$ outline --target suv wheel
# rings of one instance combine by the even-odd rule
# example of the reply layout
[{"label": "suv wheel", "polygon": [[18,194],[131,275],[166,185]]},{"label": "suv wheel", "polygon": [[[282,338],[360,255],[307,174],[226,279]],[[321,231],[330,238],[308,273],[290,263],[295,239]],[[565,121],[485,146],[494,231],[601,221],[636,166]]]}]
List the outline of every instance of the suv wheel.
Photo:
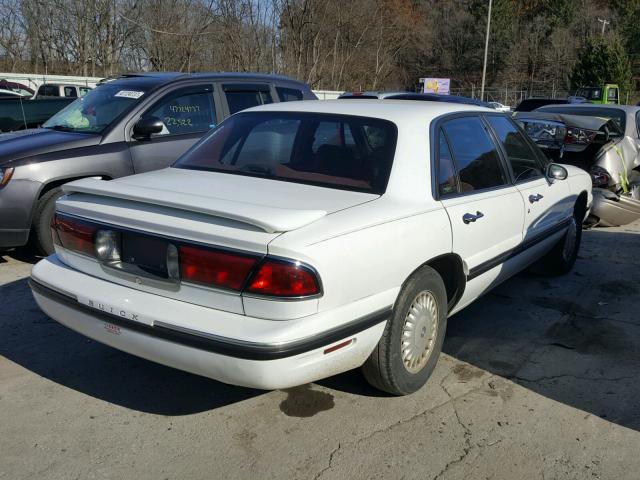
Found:
[{"label": "suv wheel", "polygon": [[56,187],[46,192],[39,200],[38,199],[32,224],[32,232],[31,242],[39,254],[44,255],[49,255],[54,253],[53,240],[51,234],[50,224],[55,210],[55,202],[63,193],[61,187]]}]

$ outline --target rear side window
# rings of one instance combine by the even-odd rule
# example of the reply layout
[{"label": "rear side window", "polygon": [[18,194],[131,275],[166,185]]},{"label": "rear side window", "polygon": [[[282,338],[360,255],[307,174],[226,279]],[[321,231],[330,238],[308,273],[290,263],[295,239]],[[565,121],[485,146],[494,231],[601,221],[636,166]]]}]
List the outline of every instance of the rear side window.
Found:
[{"label": "rear side window", "polygon": [[49,85],[44,85],[40,87],[39,86],[38,95],[45,96],[59,96],[59,91],[57,86]]},{"label": "rear side window", "polygon": [[540,165],[534,152],[521,133],[507,118],[498,116],[487,116],[486,119],[490,124],[504,148],[514,174],[515,181],[522,181],[534,178],[539,178],[544,174]]},{"label": "rear side window", "polygon": [[162,132],[153,136],[190,134],[206,131],[215,126],[215,120],[216,116],[212,92],[214,88],[210,85],[199,85],[181,88],[168,94],[146,112],[144,116],[154,116],[162,120],[164,126]]},{"label": "rear side window", "polygon": [[365,117],[301,112],[246,112],[230,117],[194,148],[184,155],[174,166],[180,168],[205,170],[342,189],[381,194],[385,191],[393,161],[397,134],[396,126],[389,121]]},{"label": "rear side window", "polygon": [[480,118],[476,117],[462,117],[447,121],[442,125],[447,137],[459,175],[460,188],[461,192],[468,192],[501,186],[507,184],[507,178],[501,163],[499,155],[495,145],[489,136]]},{"label": "rear side window", "polygon": [[303,100],[303,92],[300,90],[291,88],[281,87],[275,87],[280,101],[282,102]]},{"label": "rear side window", "polygon": [[66,86],[65,88],[64,86],[64,96],[67,97],[73,97],[73,98],[77,97],[77,92],[75,87],[70,86]]},{"label": "rear side window", "polygon": [[272,103],[273,100],[271,96],[269,85],[247,84],[225,84],[223,88],[227,102],[230,115],[245,109],[260,105]]},{"label": "rear side window", "polygon": [[456,174],[450,149],[443,131],[439,128],[438,163],[438,190],[441,196],[445,196],[450,194],[457,193],[457,185]]},{"label": "rear side window", "polygon": [[617,88],[610,88],[608,91],[608,100],[613,102],[617,102],[618,98],[618,92]]}]

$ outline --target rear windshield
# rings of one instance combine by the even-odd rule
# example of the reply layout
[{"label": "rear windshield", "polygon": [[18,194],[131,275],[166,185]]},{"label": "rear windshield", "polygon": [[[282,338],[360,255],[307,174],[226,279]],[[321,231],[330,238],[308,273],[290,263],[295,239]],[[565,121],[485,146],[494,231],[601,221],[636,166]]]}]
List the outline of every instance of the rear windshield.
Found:
[{"label": "rear windshield", "polygon": [[396,125],[386,120],[355,116],[297,112],[248,112],[234,115],[225,121],[175,163],[173,167],[260,177],[284,181],[381,194],[385,191],[394,157],[397,133]]},{"label": "rear windshield", "polygon": [[623,132],[625,131],[626,121],[626,114],[624,110],[612,108],[602,108],[596,107],[592,108],[586,107],[579,107],[575,108],[564,106],[557,106],[552,107],[545,107],[538,109],[538,111],[571,115],[596,117],[614,120]]}]

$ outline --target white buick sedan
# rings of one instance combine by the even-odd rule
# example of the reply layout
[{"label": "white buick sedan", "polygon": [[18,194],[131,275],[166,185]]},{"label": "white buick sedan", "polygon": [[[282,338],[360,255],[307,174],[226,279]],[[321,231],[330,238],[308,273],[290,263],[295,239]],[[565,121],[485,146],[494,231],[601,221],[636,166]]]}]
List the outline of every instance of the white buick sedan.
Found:
[{"label": "white buick sedan", "polygon": [[581,224],[591,205],[591,179],[578,168],[551,164],[508,116],[483,107],[429,102],[363,100],[278,103],[247,110],[228,118],[168,169],[109,181],[85,179],[65,185],[52,226],[57,252],[34,266],[30,285],[40,307],[53,319],[93,339],[147,359],[232,384],[265,389],[280,389],[302,384],[362,366],[369,383],[392,394],[409,394],[424,385],[436,365],[450,317],[499,283],[536,261],[550,273],[561,274],[572,269],[581,242]]}]

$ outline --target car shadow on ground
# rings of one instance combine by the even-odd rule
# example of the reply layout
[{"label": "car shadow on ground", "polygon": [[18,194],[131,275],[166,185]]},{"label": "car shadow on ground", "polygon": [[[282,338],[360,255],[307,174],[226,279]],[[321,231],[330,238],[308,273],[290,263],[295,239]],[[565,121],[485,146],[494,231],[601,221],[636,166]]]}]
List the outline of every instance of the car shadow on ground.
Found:
[{"label": "car shadow on ground", "polygon": [[260,395],[263,391],[230,386],[216,381],[160,365],[117,350],[89,339],[59,324],[45,315],[34,301],[25,278],[0,287],[0,297],[4,300],[5,308],[0,317],[0,355],[48,380],[104,401],[142,412],[171,416],[191,414],[214,409]]},{"label": "car shadow on ground", "polygon": [[4,251],[0,251],[0,264],[7,263],[7,258],[11,258],[25,263],[34,264],[44,257],[36,254],[34,250],[28,247],[20,247],[15,249]]},{"label": "car shadow on ground", "polygon": [[508,379],[541,395],[628,428],[640,430],[640,319],[638,312],[640,295],[640,234],[636,231],[610,231],[600,229],[584,232],[583,247],[573,271],[561,277],[546,277],[524,272],[502,284],[477,302],[450,319],[443,351],[451,356],[488,372]]},{"label": "car shadow on ground", "polygon": [[[524,273],[509,280],[466,309],[449,320],[444,352],[485,372],[503,377],[546,397],[630,428],[640,430],[640,342],[640,319],[637,302],[640,295],[640,236],[637,232],[603,231],[585,232],[585,240],[576,266],[572,272],[562,277],[548,277]],[[19,280],[0,287],[0,296],[7,306],[0,320],[0,355],[45,378],[93,397],[139,411],[165,415],[185,415],[213,409],[254,397],[265,392],[231,386],[149,362],[90,340],[60,325],[43,314],[32,299],[26,280]],[[387,396],[368,385],[358,369],[317,382],[320,386],[356,395],[382,397]]]}]

